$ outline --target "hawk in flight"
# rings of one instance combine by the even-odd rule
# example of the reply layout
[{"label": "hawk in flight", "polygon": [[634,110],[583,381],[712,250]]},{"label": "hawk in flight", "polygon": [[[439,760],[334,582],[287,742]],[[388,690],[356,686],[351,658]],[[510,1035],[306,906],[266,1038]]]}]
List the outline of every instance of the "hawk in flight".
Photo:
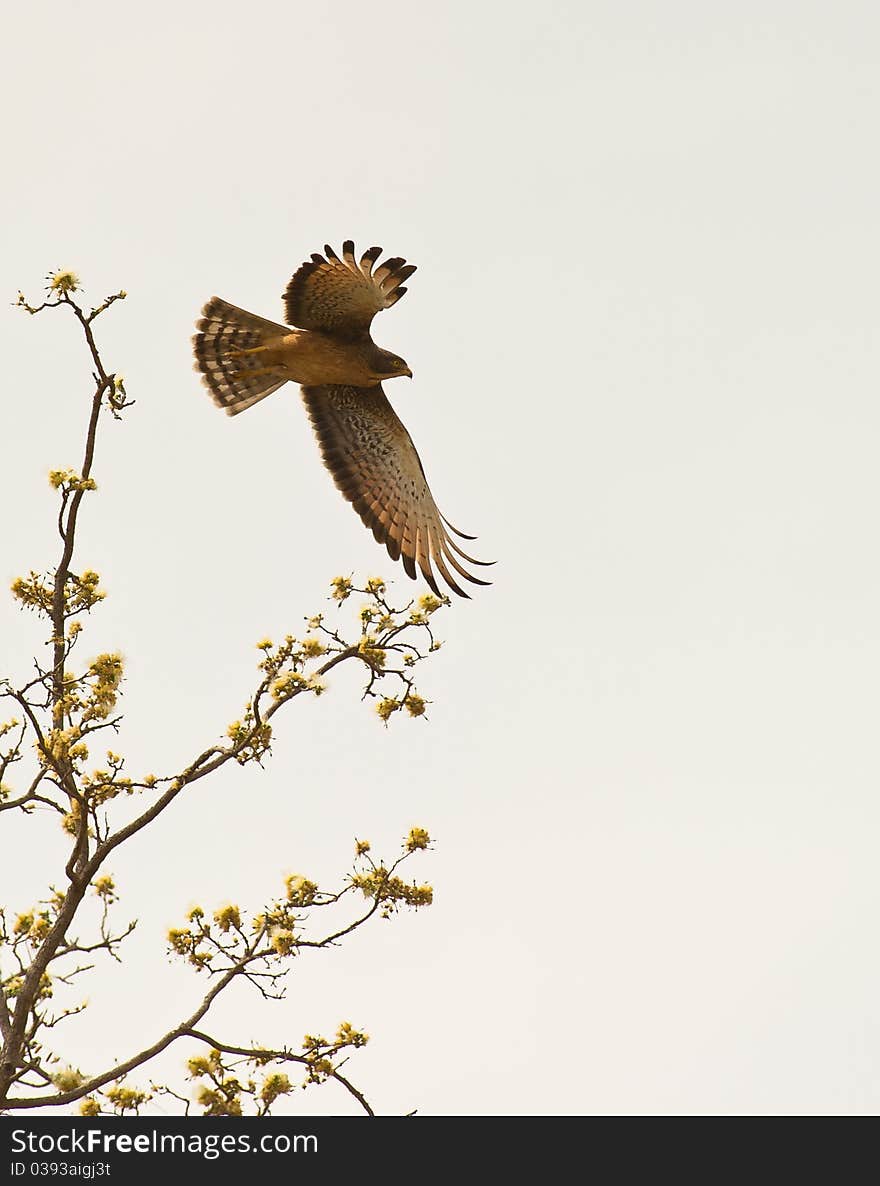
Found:
[{"label": "hawk in flight", "polygon": [[244,411],[289,381],[298,383],[325,462],[339,489],[394,560],[400,559],[409,577],[416,578],[416,564],[433,592],[440,594],[431,563],[455,593],[468,597],[449,569],[475,585],[489,584],[468,572],[461,562],[484,564],[465,553],[453,537],[473,539],[454,528],[437,509],[412,440],[384,394],[382,380],[413,375],[404,359],[376,345],[369,334],[374,314],[395,304],[407,290],[402,284],[416,269],[397,256],[375,266],[383,249],[374,246],[356,260],[353,241],[344,242],[341,259],[329,246],[302,265],[291,279],[284,295],[286,326],[261,318],[214,296],[204,307],[193,340],[196,365],[215,403],[232,416]]}]

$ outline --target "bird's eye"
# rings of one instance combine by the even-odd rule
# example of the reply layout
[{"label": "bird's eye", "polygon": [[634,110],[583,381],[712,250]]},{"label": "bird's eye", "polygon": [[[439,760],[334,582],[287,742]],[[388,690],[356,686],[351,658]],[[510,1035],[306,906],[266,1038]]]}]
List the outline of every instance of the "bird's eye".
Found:
[{"label": "bird's eye", "polygon": [[402,370],[406,368],[406,363],[401,359],[396,359],[394,363],[395,369]]}]

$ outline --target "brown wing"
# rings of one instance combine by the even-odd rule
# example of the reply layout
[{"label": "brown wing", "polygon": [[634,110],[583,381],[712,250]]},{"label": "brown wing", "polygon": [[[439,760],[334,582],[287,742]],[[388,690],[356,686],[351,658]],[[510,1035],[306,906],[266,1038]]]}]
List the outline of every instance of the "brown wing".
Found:
[{"label": "brown wing", "polygon": [[345,241],[341,260],[329,245],[325,247],[326,257],[316,254],[299,268],[289,283],[284,296],[286,320],[292,325],[307,330],[323,330],[347,338],[356,338],[368,332],[372,320],[376,313],[395,304],[406,291],[400,284],[417,269],[399,257],[388,259],[373,272],[373,267],[382,250],[379,246],[371,248],[356,262],[353,241]]},{"label": "brown wing", "polygon": [[467,539],[442,517],[431,495],[423,468],[410,436],[386,398],[381,387],[324,386],[302,387],[302,394],[326,464],[337,485],[394,560],[401,559],[408,576],[416,579],[416,563],[433,592],[440,594],[431,566],[432,562],[450,587],[459,595],[467,597],[449,571],[448,564],[463,578],[477,585],[489,584],[468,573],[457,558],[483,565],[462,551],[446,530]]}]

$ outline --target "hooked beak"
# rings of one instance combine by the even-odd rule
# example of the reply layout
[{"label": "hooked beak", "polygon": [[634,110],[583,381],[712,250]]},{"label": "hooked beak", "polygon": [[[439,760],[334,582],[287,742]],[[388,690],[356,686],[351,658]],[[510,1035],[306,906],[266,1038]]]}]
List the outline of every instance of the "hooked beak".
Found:
[{"label": "hooked beak", "polygon": [[405,371],[403,373],[412,379],[413,377],[412,371],[407,367]]}]

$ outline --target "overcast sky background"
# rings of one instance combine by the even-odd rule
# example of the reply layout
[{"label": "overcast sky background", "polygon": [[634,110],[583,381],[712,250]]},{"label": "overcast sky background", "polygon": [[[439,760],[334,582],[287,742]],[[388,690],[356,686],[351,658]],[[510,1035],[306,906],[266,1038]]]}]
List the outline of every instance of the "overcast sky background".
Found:
[{"label": "overcast sky background", "polygon": [[[293,385],[235,420],[217,412],[191,369],[190,334],[202,303],[214,293],[275,320],[290,273],[324,243],[379,244],[419,265],[406,299],[374,323],[376,340],[406,357],[416,378],[387,389],[419,447],[437,502],[452,521],[480,537],[474,554],[498,561],[492,586],[436,619],[445,647],[421,669],[431,722],[394,720],[388,732],[343,672],[323,698],[280,713],[268,768],[230,769],[190,790],[111,866],[123,896],[118,918],[141,918],[125,962],[83,983],[93,1005],[59,1043],[87,1073],[155,1038],[193,1008],[205,981],[164,961],[164,936],[192,903],[260,906],[292,871],[330,883],[348,867],[355,834],[389,855],[413,823],[429,828],[438,846],[411,866],[437,893],[431,910],[365,929],[338,951],[298,961],[283,1005],[233,993],[205,1028],[230,1042],[293,1043],[348,1018],[373,1036],[347,1070],[381,1113],[876,1112],[880,1103],[877,671],[878,206],[879,19],[873,3],[354,3],[154,4],[149,11],[103,3],[16,6],[6,14],[1,76],[7,173],[2,192],[2,581],[57,561],[49,467],[78,464],[91,384],[83,344],[72,323],[11,308],[19,286],[35,298],[48,270],[74,267],[94,301],[123,286],[130,297],[98,323],[105,358],[137,401],[123,425],[105,424],[81,533],[80,564],[100,570],[109,598],[87,628],[82,655],[121,648],[128,665],[122,747],[135,771],[170,772],[220,736],[252,686],[257,639],[299,630],[337,573],[386,574],[405,597],[412,587],[332,487]],[[19,910],[60,876],[63,842],[55,825],[2,817],[0,900]],[[1,598],[0,669],[23,675],[42,630]],[[300,1111],[358,1111],[336,1085],[294,1099]],[[164,1065],[175,1076],[191,1051],[179,1046]]]}]

